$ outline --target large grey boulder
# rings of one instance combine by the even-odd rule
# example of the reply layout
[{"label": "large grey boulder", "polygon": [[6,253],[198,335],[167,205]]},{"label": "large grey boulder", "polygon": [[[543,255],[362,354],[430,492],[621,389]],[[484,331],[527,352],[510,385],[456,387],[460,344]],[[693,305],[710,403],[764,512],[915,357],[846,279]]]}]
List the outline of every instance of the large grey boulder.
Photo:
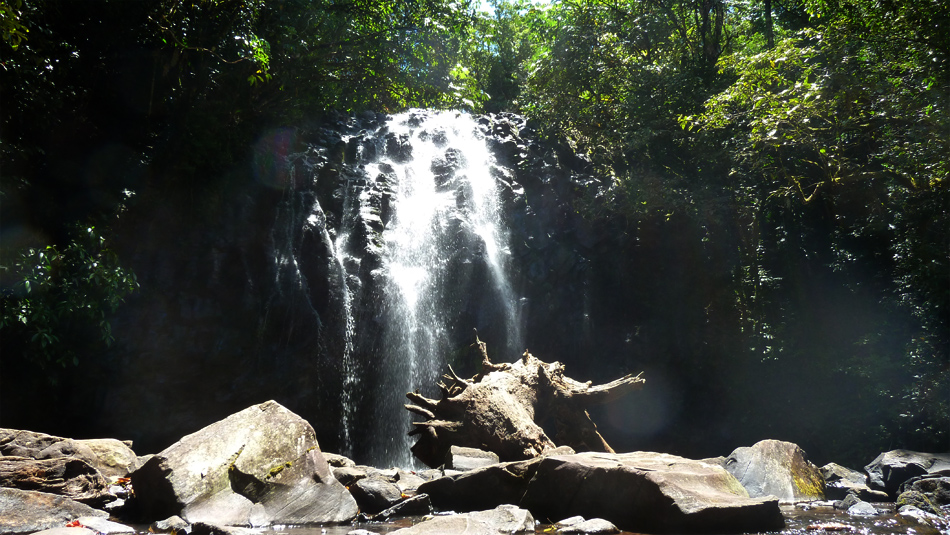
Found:
[{"label": "large grey boulder", "polygon": [[520,504],[541,518],[560,518],[577,515],[608,520],[622,529],[630,531],[693,533],[698,532],[736,532],[777,530],[784,526],[784,519],[775,498],[751,498],[738,482],[720,466],[666,454],[646,452],[621,454],[583,453],[573,455],[545,457],[541,460]]},{"label": "large grey boulder", "polygon": [[784,503],[819,500],[825,499],[825,481],[819,469],[808,460],[804,451],[796,444],[774,440],[763,440],[750,447],[741,447],[732,452],[725,460],[724,466],[742,485],[752,497],[774,496]]},{"label": "large grey boulder", "polygon": [[535,522],[530,512],[509,504],[503,504],[493,509],[445,516],[438,516],[424,521],[411,527],[394,531],[391,535],[499,535],[535,533]]},{"label": "large grey boulder", "polygon": [[136,455],[128,443],[113,439],[89,439],[79,440],[54,436],[31,431],[0,428],[0,453],[4,456],[14,456],[41,460],[68,457],[80,459],[96,469],[106,478],[123,477],[138,467]]},{"label": "large grey boulder", "polygon": [[950,476],[950,453],[926,453],[899,449],[882,453],[864,468],[868,476],[868,484],[873,489],[885,491],[891,498],[896,498],[899,493],[901,485],[912,478],[928,474],[933,474]]},{"label": "large grey boulder", "polygon": [[148,521],[178,515],[191,523],[202,522],[210,524],[235,526],[337,522],[349,521],[357,515],[357,505],[350,493],[333,476],[319,448],[314,431],[309,423],[273,400],[248,408],[184,438],[153,457],[131,475],[133,487],[138,501]]},{"label": "large grey boulder", "polygon": [[64,527],[67,523],[82,517],[108,517],[107,513],[62,496],[41,492],[7,488],[0,488],[0,533],[5,535],[26,534],[48,529]]},{"label": "large grey boulder", "polygon": [[608,520],[627,531],[678,532],[718,532],[767,531],[781,528],[785,523],[775,498],[751,498],[737,480],[718,465],[660,453],[636,452],[623,454],[595,453],[544,456],[530,460],[498,464],[431,481],[420,486],[419,491],[427,493],[438,508],[459,510],[486,509],[502,503],[514,503],[531,511],[536,517],[554,519],[577,515]]}]

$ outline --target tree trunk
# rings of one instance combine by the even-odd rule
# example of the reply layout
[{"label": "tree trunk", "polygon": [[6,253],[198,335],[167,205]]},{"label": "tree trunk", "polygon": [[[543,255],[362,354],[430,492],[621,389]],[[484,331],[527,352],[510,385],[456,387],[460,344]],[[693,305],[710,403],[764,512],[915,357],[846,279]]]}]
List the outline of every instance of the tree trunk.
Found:
[{"label": "tree trunk", "polygon": [[475,345],[482,355],[482,372],[471,379],[462,379],[449,367],[451,375],[443,376],[451,384],[438,383],[443,395],[440,400],[427,399],[416,391],[406,395],[414,403],[405,405],[406,409],[425,418],[413,423],[414,429],[408,434],[420,436],[412,449],[413,454],[427,465],[434,467],[442,465],[451,445],[479,448],[497,453],[502,461],[525,460],[565,445],[579,451],[614,452],[601,435],[586,410],[588,406],[611,402],[642,386],[645,380],[638,376],[629,375],[608,383],[594,386],[589,382],[581,383],[564,375],[564,365],[558,362],[544,363],[526,351],[520,360],[514,363],[492,364],[488,357],[486,345],[476,338]]}]

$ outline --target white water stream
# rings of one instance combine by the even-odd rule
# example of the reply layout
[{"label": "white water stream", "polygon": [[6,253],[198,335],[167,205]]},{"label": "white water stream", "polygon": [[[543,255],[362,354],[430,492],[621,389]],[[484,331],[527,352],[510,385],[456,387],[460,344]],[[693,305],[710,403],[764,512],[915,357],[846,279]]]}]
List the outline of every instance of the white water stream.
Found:
[{"label": "white water stream", "polygon": [[[451,325],[451,319],[458,314],[451,303],[467,300],[467,296],[454,295],[459,281],[453,279],[452,264],[462,247],[483,252],[472,259],[486,262],[492,285],[479,291],[492,291],[504,310],[505,340],[508,349],[521,347],[522,334],[517,301],[508,278],[508,233],[503,221],[496,180],[491,175],[493,158],[474,119],[467,115],[453,112],[433,113],[408,112],[393,117],[387,125],[391,133],[409,139],[412,157],[386,155],[367,167],[367,177],[377,176],[380,168],[393,169],[397,178],[393,188],[393,214],[383,233],[385,284],[384,306],[385,326],[384,346],[378,356],[382,380],[375,404],[377,428],[369,439],[376,444],[372,457],[377,466],[413,466],[413,459],[409,449],[414,439],[407,436],[411,421],[409,413],[403,409],[406,392],[418,389],[429,396],[446,368],[446,355],[459,348],[450,347],[449,339],[459,328],[470,334],[474,325]],[[438,167],[447,160],[456,162],[454,175],[446,182],[446,173]]]}]

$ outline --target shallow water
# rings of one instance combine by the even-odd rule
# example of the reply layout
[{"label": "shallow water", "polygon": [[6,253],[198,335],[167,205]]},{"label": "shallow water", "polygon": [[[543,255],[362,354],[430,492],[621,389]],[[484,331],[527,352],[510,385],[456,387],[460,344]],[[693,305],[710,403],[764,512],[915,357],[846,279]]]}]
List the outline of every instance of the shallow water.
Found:
[{"label": "shallow water", "polygon": [[[922,525],[913,520],[895,514],[893,504],[873,504],[883,514],[868,517],[850,516],[845,512],[836,510],[829,506],[783,506],[782,511],[786,521],[786,527],[781,531],[749,535],[786,535],[834,533],[854,533],[864,535],[950,535],[950,526],[943,527],[943,531],[927,526]],[[262,531],[260,535],[346,535],[353,530],[362,529],[384,535],[422,521],[423,517],[402,517],[390,522],[370,522],[341,525],[313,526],[283,526]],[[550,524],[538,524],[535,533],[539,535],[549,535],[555,532]],[[841,524],[848,528],[840,531],[815,529],[820,524]],[[623,532],[623,535],[639,535],[632,532]]]}]

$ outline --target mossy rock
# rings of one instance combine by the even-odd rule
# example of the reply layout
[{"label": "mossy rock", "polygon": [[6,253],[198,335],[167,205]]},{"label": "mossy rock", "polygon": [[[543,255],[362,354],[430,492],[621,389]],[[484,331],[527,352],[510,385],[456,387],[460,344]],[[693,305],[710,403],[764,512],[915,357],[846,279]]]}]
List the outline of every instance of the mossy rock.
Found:
[{"label": "mossy rock", "polygon": [[931,501],[924,493],[916,491],[906,491],[899,495],[896,501],[897,508],[909,505],[914,506],[926,512],[942,516],[943,514],[938,506]]}]

